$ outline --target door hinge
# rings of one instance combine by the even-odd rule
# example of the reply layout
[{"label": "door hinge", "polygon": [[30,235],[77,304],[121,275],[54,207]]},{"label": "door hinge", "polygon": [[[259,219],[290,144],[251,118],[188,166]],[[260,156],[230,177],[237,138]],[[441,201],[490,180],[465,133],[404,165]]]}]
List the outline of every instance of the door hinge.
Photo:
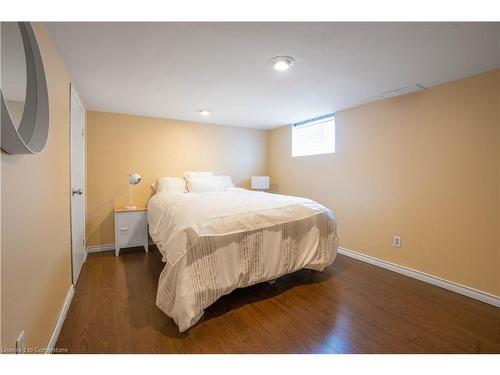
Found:
[{"label": "door hinge", "polygon": [[84,136],[84,130],[82,130],[82,136]]}]

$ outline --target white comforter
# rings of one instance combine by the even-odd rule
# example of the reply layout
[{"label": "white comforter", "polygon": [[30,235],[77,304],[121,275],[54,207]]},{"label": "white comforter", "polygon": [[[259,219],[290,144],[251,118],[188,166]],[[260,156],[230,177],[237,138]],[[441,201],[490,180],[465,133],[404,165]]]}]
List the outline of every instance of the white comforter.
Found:
[{"label": "white comforter", "polygon": [[279,195],[234,188],[223,192],[193,193],[161,192],[152,197],[148,204],[148,218],[150,235],[162,253],[165,267],[160,277],[157,296],[157,305],[176,321],[181,331],[186,330],[202,317],[204,309],[221,296],[235,289],[275,278],[302,268],[323,269],[335,259],[337,244],[335,220],[334,214],[323,206],[309,199]]}]

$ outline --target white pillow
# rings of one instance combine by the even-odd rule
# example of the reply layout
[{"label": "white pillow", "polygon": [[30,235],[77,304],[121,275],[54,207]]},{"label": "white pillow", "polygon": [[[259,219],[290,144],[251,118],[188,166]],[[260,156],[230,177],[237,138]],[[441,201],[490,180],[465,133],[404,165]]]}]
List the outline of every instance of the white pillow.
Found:
[{"label": "white pillow", "polygon": [[230,188],[234,188],[235,186],[230,176],[228,175],[221,175],[219,176],[214,176],[214,177],[216,180],[218,190],[225,190]]},{"label": "white pillow", "polygon": [[188,189],[191,192],[200,192],[223,191],[235,187],[235,186],[230,176],[226,175],[219,175],[221,176],[216,176],[196,177],[187,179]]},{"label": "white pillow", "polygon": [[187,181],[188,180],[191,178],[199,178],[212,177],[214,173],[210,172],[203,172],[189,171],[184,173],[184,179],[185,177]]},{"label": "white pillow", "polygon": [[209,177],[195,178],[190,178],[186,181],[188,181],[188,186],[189,192],[213,192],[218,191],[218,180],[214,175]]},{"label": "white pillow", "polygon": [[156,192],[158,193],[164,191],[176,191],[181,192],[183,193],[187,191],[186,182],[183,178],[179,177],[161,177],[157,180],[156,185]]}]

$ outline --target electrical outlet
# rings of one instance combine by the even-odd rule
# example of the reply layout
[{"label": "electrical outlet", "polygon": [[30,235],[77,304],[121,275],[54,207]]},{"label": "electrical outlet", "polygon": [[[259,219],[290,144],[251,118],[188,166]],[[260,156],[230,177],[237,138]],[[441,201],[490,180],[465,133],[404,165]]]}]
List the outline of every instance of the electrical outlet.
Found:
[{"label": "electrical outlet", "polygon": [[400,236],[396,235],[393,238],[393,246],[399,248],[401,247],[401,240]]},{"label": "electrical outlet", "polygon": [[26,352],[25,340],[24,331],[22,331],[16,341],[16,354],[21,354]]}]

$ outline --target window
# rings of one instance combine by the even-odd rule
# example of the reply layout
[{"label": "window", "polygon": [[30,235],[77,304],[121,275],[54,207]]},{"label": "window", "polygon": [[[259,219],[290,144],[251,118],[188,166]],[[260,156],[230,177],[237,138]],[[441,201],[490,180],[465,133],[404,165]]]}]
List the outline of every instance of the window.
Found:
[{"label": "window", "polygon": [[335,116],[332,114],[295,124],[293,125],[292,132],[292,157],[322,154],[335,153]]}]

